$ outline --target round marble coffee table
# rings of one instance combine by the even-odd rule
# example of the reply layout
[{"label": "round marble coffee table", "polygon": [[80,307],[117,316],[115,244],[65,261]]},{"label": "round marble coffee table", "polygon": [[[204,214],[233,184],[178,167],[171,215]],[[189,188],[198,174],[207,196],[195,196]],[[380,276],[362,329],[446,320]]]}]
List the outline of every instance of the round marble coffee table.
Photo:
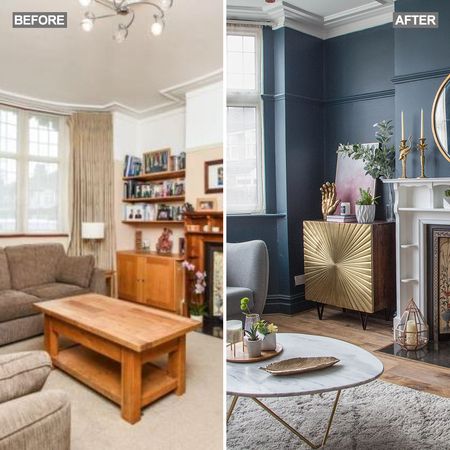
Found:
[{"label": "round marble coffee table", "polygon": [[[364,384],[374,380],[383,373],[383,364],[375,356],[359,347],[340,340],[320,336],[286,333],[279,333],[276,340],[283,345],[284,350],[281,354],[267,361],[252,363],[227,363],[227,394],[233,396],[232,402],[227,415],[228,422],[239,397],[250,397],[259,405],[304,442],[312,448],[320,448],[324,446],[327,440],[340,396],[342,390]],[[318,394],[330,391],[337,391],[325,435],[320,444],[314,444],[277,415],[257,398],[297,396],[312,394]],[[309,356],[332,356],[337,358],[341,361],[330,368],[298,375],[282,376],[274,376],[260,369],[260,367],[276,361],[297,357],[306,357]]]}]

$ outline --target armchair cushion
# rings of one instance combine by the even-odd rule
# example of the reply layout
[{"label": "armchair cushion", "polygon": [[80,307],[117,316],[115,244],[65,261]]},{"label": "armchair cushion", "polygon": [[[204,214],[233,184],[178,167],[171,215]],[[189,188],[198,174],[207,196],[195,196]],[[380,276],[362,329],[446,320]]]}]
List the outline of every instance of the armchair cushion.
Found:
[{"label": "armchair cushion", "polygon": [[11,289],[11,285],[9,268],[7,258],[4,249],[0,249],[0,290],[7,290]]},{"label": "armchair cushion", "polygon": [[31,394],[0,405],[0,450],[70,450],[70,404],[66,394],[62,391],[56,390],[49,390]]},{"label": "armchair cushion", "polygon": [[24,292],[11,290],[6,290],[4,291],[0,291],[0,323],[36,314],[38,313],[33,304],[41,300],[34,296]]},{"label": "armchair cushion", "polygon": [[243,319],[243,315],[240,306],[240,300],[244,297],[249,298],[249,308],[252,312],[254,307],[254,302],[253,291],[247,288],[239,287],[226,287],[227,305],[227,318],[239,318]]},{"label": "armchair cushion", "polygon": [[101,269],[95,268],[94,268],[90,282],[89,287],[90,292],[96,293],[102,295],[107,295],[107,287],[106,282],[105,271]]},{"label": "armchair cushion", "polygon": [[89,287],[90,282],[95,263],[95,258],[91,255],[84,256],[66,256],[62,259],[59,271],[56,278],[56,281],[63,283],[75,285],[85,288]]},{"label": "armchair cushion", "polygon": [[89,290],[76,285],[61,283],[50,283],[25,289],[24,292],[39,298],[37,301],[42,300],[50,300],[73,296],[74,296],[90,292]]},{"label": "armchair cushion", "polygon": [[[0,403],[2,403],[40,390],[44,384],[51,370],[52,366],[50,357],[45,351],[34,351],[30,352],[24,352],[2,355],[0,355]],[[4,423],[1,419],[2,428],[4,427]]]}]

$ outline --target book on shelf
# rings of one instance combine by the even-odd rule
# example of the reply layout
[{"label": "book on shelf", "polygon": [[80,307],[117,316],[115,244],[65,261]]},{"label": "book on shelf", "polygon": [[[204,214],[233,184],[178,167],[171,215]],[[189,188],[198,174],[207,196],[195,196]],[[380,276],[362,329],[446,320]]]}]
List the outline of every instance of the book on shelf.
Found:
[{"label": "book on shelf", "polygon": [[355,222],[357,222],[356,215],[328,215],[327,218],[327,222],[350,223]]},{"label": "book on shelf", "polygon": [[161,221],[170,220],[182,220],[182,206],[171,206],[162,204],[135,203],[131,205],[127,204],[123,206],[123,221],[146,221],[151,222],[161,220]]},{"label": "book on shelf", "polygon": [[141,158],[129,155],[125,155],[124,172],[124,177],[129,177],[138,176],[142,174],[142,160]]},{"label": "book on shelf", "polygon": [[133,180],[125,181],[124,184],[123,196],[125,199],[140,198],[144,199],[147,198],[161,198],[175,196],[182,196],[185,192],[185,183],[184,179],[179,179],[175,180],[167,180],[160,182],[142,182]]}]

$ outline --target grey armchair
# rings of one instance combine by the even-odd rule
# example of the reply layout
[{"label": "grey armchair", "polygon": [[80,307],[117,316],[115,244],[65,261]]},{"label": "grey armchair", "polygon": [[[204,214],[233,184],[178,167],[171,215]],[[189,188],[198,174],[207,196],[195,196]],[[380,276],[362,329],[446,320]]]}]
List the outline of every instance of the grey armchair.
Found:
[{"label": "grey armchair", "polygon": [[250,309],[253,313],[262,314],[266,302],[268,286],[269,268],[269,261],[267,247],[263,241],[259,240],[255,240],[239,243],[227,243],[227,319],[242,319],[242,313],[240,309],[240,299],[247,296],[250,300],[249,305]]},{"label": "grey armchair", "polygon": [[35,351],[0,355],[0,450],[70,450],[70,403],[65,393],[57,390],[41,391],[52,367],[49,355],[42,351]]}]

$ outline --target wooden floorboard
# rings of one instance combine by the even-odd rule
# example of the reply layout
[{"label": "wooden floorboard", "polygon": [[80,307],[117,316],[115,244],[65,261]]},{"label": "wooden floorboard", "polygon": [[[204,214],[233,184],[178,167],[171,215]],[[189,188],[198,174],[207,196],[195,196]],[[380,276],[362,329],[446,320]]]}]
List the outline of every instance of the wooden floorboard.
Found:
[{"label": "wooden floorboard", "polygon": [[343,340],[354,344],[374,353],[384,364],[385,370],[381,380],[404,386],[450,398],[450,369],[410,360],[381,353],[376,351],[392,343],[392,321],[388,322],[381,318],[374,318],[370,317],[366,332],[361,327],[359,315],[352,312],[343,313],[342,311],[325,307],[324,313],[322,322],[318,319],[316,310],[310,310],[291,316],[280,314],[272,314],[264,315],[264,319],[279,325],[279,332],[291,332],[320,335]]}]

